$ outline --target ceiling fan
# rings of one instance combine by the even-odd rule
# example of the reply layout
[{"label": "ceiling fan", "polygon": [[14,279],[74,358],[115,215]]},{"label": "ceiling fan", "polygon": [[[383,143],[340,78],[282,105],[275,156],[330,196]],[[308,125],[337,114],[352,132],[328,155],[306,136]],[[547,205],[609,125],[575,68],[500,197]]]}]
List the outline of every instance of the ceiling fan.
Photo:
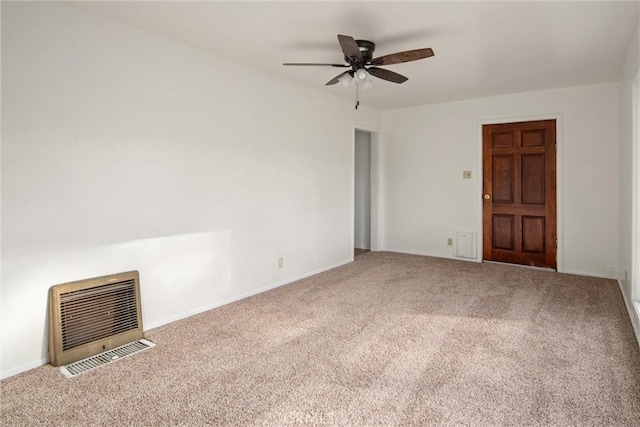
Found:
[{"label": "ceiling fan", "polygon": [[284,66],[327,66],[351,69],[341,73],[326,83],[327,86],[341,82],[348,86],[352,79],[356,81],[356,110],[359,104],[358,93],[359,84],[370,85],[369,75],[398,84],[405,82],[408,78],[400,74],[378,67],[423,59],[434,56],[434,51],[430,48],[418,49],[399,52],[374,58],[375,44],[367,40],[355,40],[352,36],[338,35],[338,40],[342,50],[346,64],[310,63],[283,63]]}]

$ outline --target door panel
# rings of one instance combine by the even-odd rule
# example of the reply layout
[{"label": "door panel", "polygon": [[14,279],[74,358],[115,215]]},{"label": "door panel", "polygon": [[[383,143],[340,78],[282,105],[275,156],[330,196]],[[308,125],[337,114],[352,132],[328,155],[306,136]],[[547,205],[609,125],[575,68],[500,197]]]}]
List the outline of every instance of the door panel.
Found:
[{"label": "door panel", "polygon": [[522,130],[522,146],[524,147],[541,146],[545,146],[545,134],[544,130]]},{"label": "door panel", "polygon": [[514,235],[515,235],[514,224],[514,217],[511,215],[493,215],[493,249],[501,249],[513,251],[515,246]]},{"label": "door panel", "polygon": [[514,199],[514,187],[513,183],[514,163],[514,155],[494,155],[492,162],[493,162],[492,173],[495,178],[494,182],[493,197],[495,202],[512,203]]},{"label": "door panel", "polygon": [[522,154],[521,159],[522,204],[544,204],[545,200],[544,194],[545,192],[545,176],[544,172],[545,162],[545,158],[544,154]]},{"label": "door panel", "polygon": [[522,216],[522,248],[523,252],[536,253],[544,253],[545,243],[545,217]]},{"label": "door panel", "polygon": [[506,132],[496,132],[492,134],[492,140],[491,138],[493,148],[499,148],[514,147],[514,132],[510,131]]},{"label": "door panel", "polygon": [[497,261],[556,268],[556,209],[555,120],[488,125],[483,126],[483,183],[484,187],[483,216],[483,259]]}]

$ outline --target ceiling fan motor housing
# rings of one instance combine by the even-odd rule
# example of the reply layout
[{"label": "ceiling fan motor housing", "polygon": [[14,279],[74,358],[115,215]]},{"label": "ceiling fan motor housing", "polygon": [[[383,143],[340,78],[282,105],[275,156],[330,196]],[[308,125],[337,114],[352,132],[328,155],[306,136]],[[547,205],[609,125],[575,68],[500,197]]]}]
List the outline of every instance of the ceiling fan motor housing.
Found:
[{"label": "ceiling fan motor housing", "polygon": [[370,62],[373,57],[373,54],[375,50],[375,45],[373,42],[366,40],[355,40],[360,50],[362,57],[362,63],[358,62],[357,64],[353,64],[350,59],[345,54],[345,60],[352,65],[356,65],[356,69],[361,67]]}]

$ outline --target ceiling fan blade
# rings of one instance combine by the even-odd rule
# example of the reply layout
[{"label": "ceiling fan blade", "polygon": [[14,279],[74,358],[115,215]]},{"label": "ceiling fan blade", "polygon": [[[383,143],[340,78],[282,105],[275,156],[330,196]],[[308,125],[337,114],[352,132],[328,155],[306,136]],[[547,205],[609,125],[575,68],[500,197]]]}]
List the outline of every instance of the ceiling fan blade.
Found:
[{"label": "ceiling fan blade", "polygon": [[371,67],[367,69],[370,74],[381,79],[400,84],[408,80],[408,78],[404,76],[394,72],[384,69],[375,67]]},{"label": "ceiling fan blade", "polygon": [[370,62],[371,65],[389,65],[406,62],[422,59],[434,56],[434,51],[430,48],[423,49],[419,49],[400,52],[395,53],[387,55],[372,59]]},{"label": "ceiling fan blade", "polygon": [[344,68],[349,67],[349,65],[343,64],[338,64],[318,63],[284,63],[281,65],[286,66],[327,66]]},{"label": "ceiling fan blade", "polygon": [[349,73],[350,73],[350,71],[346,71],[342,73],[341,73],[335,77],[325,84],[326,86],[333,85],[339,82],[340,78]]},{"label": "ceiling fan blade", "polygon": [[353,37],[344,35],[337,35],[338,39],[343,52],[346,58],[350,59],[350,63],[353,58],[357,60],[362,61],[362,55],[359,47],[357,43]]}]

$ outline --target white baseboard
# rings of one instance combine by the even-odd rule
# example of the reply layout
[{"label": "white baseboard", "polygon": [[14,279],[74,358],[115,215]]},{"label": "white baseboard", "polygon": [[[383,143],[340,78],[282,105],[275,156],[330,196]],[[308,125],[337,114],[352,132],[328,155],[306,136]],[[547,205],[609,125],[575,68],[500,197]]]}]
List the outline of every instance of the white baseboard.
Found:
[{"label": "white baseboard", "polygon": [[10,370],[2,372],[0,378],[3,379],[13,376],[26,371],[40,367],[49,363],[49,360],[46,358],[36,361],[32,362]]},{"label": "white baseboard", "polygon": [[637,301],[632,301],[628,299],[626,293],[625,295],[624,289],[620,280],[616,280],[618,284],[629,316],[636,338],[637,343],[640,350],[640,308]]},{"label": "white baseboard", "polygon": [[424,256],[443,259],[448,259],[469,262],[481,263],[483,261],[477,258],[475,259],[456,257],[452,255],[432,254],[434,253],[412,251],[408,251],[400,249],[386,248],[380,250],[382,251],[410,255]]},{"label": "white baseboard", "polygon": [[[410,255],[425,256],[444,259],[448,259],[462,261],[480,263],[484,261],[480,258],[471,259],[465,258],[461,258],[451,255],[435,254],[426,252],[412,251],[408,251],[403,249],[385,248],[380,250],[383,251],[390,252]],[[558,268],[557,272],[560,273],[593,277],[616,280],[614,278],[606,274],[602,274],[589,272],[584,272],[568,270],[562,270]],[[521,266],[517,264],[503,263],[506,265]],[[532,268],[531,267],[524,265],[520,265],[523,267]],[[542,268],[545,270],[553,271],[552,269]]]},{"label": "white baseboard", "polygon": [[561,270],[563,271],[558,270],[559,273],[575,275],[593,277],[605,279],[617,280],[615,278],[610,276],[611,275],[597,273],[589,272],[583,272],[568,270]]},{"label": "white baseboard", "polygon": [[320,269],[291,278],[247,292],[204,306],[198,308],[181,314],[150,323],[149,325],[145,325],[145,330],[149,330],[205,312],[261,293],[262,293],[297,281],[347,264],[353,262],[352,260],[345,260],[333,265],[328,266]]}]

